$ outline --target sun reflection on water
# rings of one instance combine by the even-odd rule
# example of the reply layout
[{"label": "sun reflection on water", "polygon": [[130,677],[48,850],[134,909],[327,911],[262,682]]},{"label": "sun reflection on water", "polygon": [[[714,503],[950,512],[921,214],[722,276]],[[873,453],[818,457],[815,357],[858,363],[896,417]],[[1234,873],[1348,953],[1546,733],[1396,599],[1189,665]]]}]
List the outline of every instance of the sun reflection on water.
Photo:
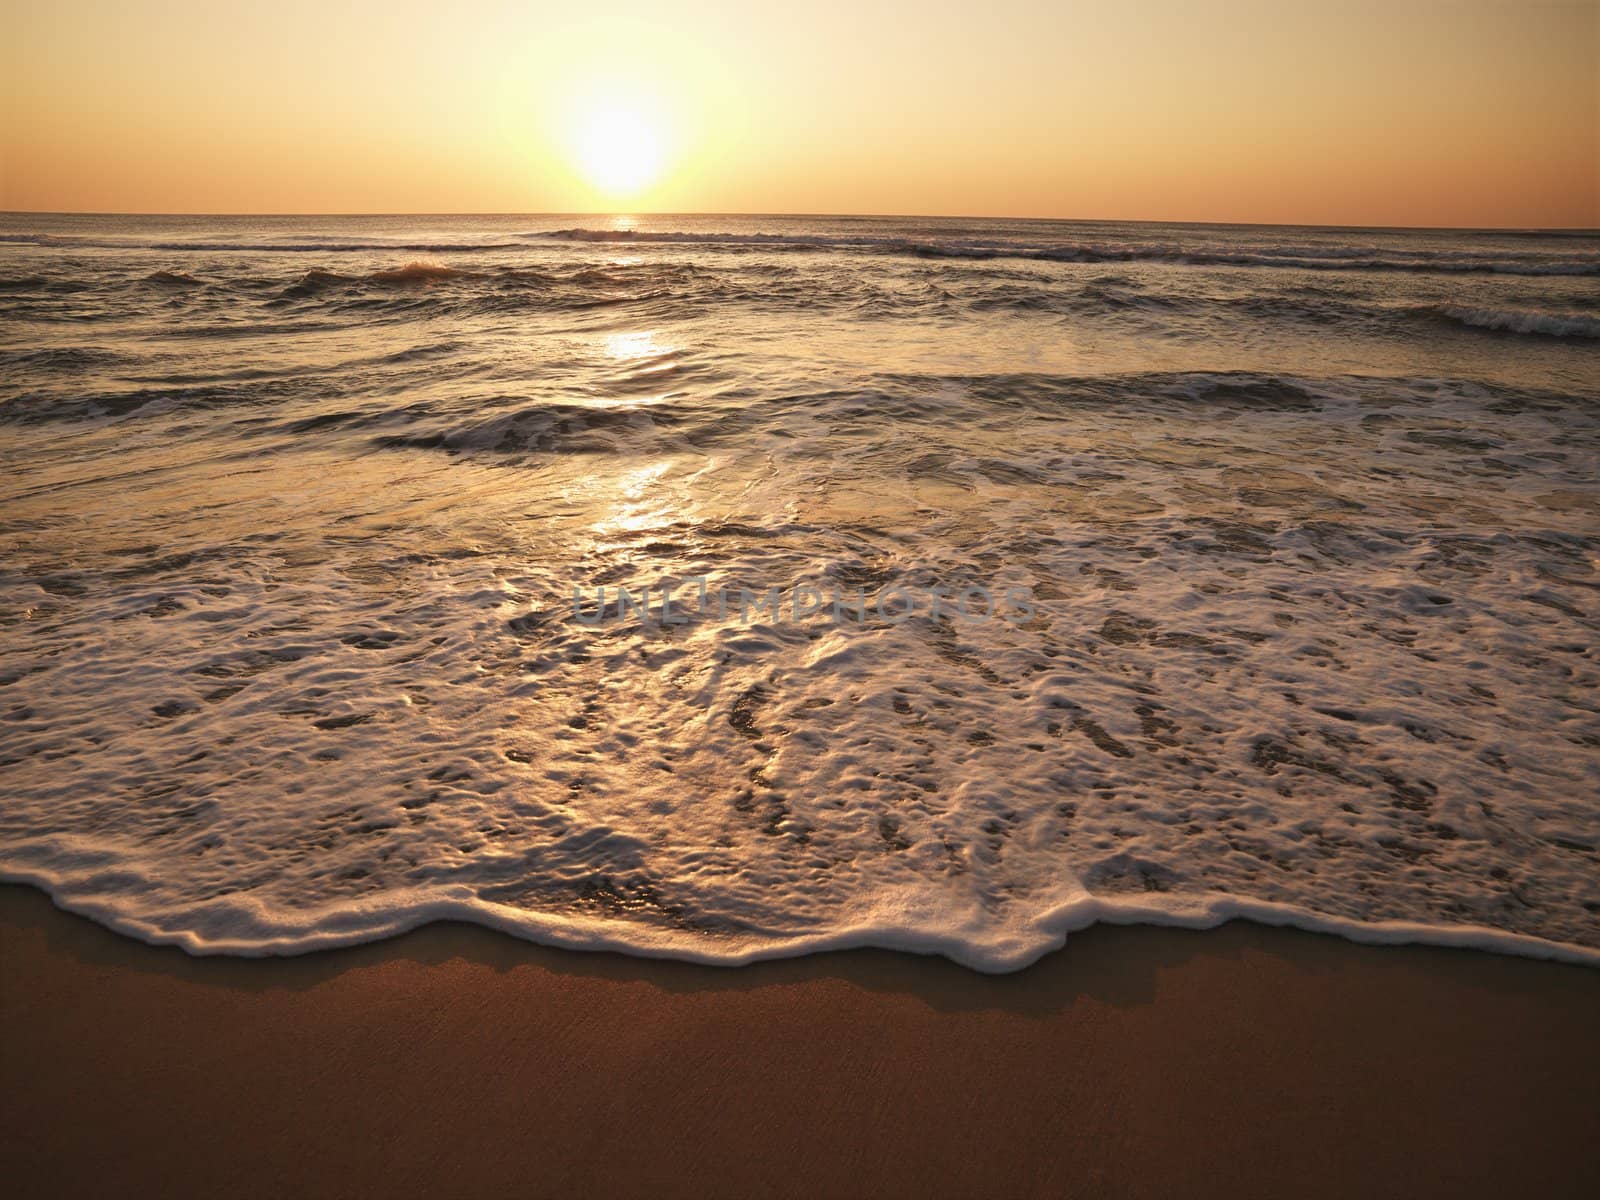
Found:
[{"label": "sun reflection on water", "polygon": [[586,479],[580,491],[592,503],[598,497],[609,494],[609,502],[594,506],[602,515],[591,525],[597,535],[635,535],[670,523],[673,518],[673,499],[661,483],[671,465],[671,459],[660,459],[617,474]]},{"label": "sun reflection on water", "polygon": [[606,335],[604,342],[604,350],[607,357],[616,361],[626,362],[661,357],[673,353],[675,348],[660,341],[655,331],[639,331]]}]

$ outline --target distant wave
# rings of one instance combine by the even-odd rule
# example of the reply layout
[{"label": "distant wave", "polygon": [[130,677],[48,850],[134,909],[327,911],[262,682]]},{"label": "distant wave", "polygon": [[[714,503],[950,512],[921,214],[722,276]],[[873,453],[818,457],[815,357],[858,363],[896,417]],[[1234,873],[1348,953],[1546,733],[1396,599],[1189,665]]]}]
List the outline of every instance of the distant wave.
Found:
[{"label": "distant wave", "polygon": [[1430,310],[1448,320],[1465,326],[1501,332],[1559,337],[1600,338],[1600,318],[1572,313],[1555,313],[1533,310],[1502,310],[1453,306],[1442,306]]},{"label": "distant wave", "polygon": [[96,238],[42,234],[0,234],[0,243],[64,248],[222,252],[296,253],[345,253],[390,251],[410,253],[466,253],[526,249],[526,242],[501,240],[490,242],[462,241],[417,242],[376,239],[309,239],[290,242],[254,240],[149,240],[133,238]]},{"label": "distant wave", "polygon": [[300,298],[315,295],[331,287],[347,285],[356,282],[353,277],[323,270],[312,270],[307,272],[295,283],[286,288],[282,294],[285,298]]},{"label": "distant wave", "polygon": [[91,237],[37,233],[0,234],[0,242],[71,249],[88,248],[190,252],[242,252],[275,254],[408,253],[469,254],[526,249],[541,242],[561,241],[577,243],[695,245],[805,251],[850,250],[926,258],[1001,259],[1088,263],[1149,261],[1181,264],[1331,271],[1374,271],[1495,274],[1519,276],[1600,276],[1600,254],[1550,255],[1506,253],[1498,255],[1467,250],[1397,252],[1358,244],[1260,244],[1241,248],[1205,244],[1028,241],[976,237],[926,238],[889,235],[572,228],[497,236],[492,240],[388,240],[381,238],[224,239],[150,240],[128,237]]},{"label": "distant wave", "polygon": [[0,366],[10,370],[32,369],[71,372],[107,367],[125,361],[126,355],[97,347],[68,347],[32,349],[0,349]]},{"label": "distant wave", "polygon": [[[372,289],[401,294],[406,306],[414,310],[424,299],[458,305],[458,310],[497,311],[526,307],[572,310],[659,299],[670,294],[662,287],[692,275],[691,268],[657,267],[638,274],[589,266],[554,271],[525,267],[495,267],[480,271],[433,262],[418,261],[357,274],[314,268],[277,293],[277,301],[339,298],[348,293],[359,294]],[[434,297],[416,297],[408,294],[446,285],[463,285]]]},{"label": "distant wave", "polygon": [[0,278],[0,292],[46,292],[69,293],[87,290],[91,287],[89,283],[69,280],[49,279],[42,276]]},{"label": "distant wave", "polygon": [[358,276],[316,269],[307,272],[296,282],[280,294],[287,298],[301,298],[316,295],[325,291],[364,283],[397,287],[419,286],[439,282],[474,277],[473,272],[440,264],[413,262],[400,267],[382,269]]},{"label": "distant wave", "polygon": [[155,286],[174,289],[180,289],[201,286],[201,281],[186,273],[173,271],[161,270],[146,276],[144,282]]},{"label": "distant wave", "polygon": [[437,264],[414,262],[399,268],[377,271],[368,276],[372,282],[403,285],[419,284],[459,277],[466,273],[459,269]]},{"label": "distant wave", "polygon": [[548,239],[590,243],[719,245],[803,249],[854,249],[935,258],[993,259],[1004,258],[1087,263],[1154,261],[1193,265],[1289,268],[1307,270],[1352,270],[1504,274],[1533,276],[1600,275],[1600,254],[1561,259],[1531,257],[1492,257],[1466,252],[1438,252],[1396,257],[1368,247],[1262,246],[1243,251],[1173,245],[1085,243],[1034,244],[1002,240],[937,241],[865,235],[820,235],[592,229],[579,227],[532,235]]}]

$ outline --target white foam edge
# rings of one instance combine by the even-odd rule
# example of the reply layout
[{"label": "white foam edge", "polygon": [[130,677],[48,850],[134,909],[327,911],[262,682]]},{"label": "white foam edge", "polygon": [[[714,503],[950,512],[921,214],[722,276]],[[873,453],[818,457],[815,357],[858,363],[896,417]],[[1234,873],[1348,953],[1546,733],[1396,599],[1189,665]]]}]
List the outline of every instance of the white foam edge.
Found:
[{"label": "white foam edge", "polygon": [[166,930],[119,912],[116,905],[94,896],[75,895],[69,883],[48,873],[0,867],[0,883],[26,884],[45,892],[57,907],[148,945],[175,945],[192,956],[289,957],[394,938],[436,922],[466,922],[547,947],[730,967],[828,952],[869,949],[942,957],[984,974],[1017,972],[1065,946],[1070,936],[1097,924],[1206,930],[1237,920],[1272,927],[1287,927],[1367,945],[1419,945],[1470,950],[1600,968],[1600,949],[1473,925],[1446,925],[1394,920],[1370,922],[1321,914],[1298,906],[1218,894],[1173,896],[1168,904],[1084,895],[1042,913],[1031,925],[1037,937],[1008,936],[988,942],[885,922],[861,924],[814,935],[774,936],[765,943],[719,953],[702,936],[611,918],[536,912],[465,896],[418,895],[419,890],[392,892],[305,911],[293,935],[262,906],[234,897],[228,906],[252,910],[253,923],[267,936],[245,939]]}]

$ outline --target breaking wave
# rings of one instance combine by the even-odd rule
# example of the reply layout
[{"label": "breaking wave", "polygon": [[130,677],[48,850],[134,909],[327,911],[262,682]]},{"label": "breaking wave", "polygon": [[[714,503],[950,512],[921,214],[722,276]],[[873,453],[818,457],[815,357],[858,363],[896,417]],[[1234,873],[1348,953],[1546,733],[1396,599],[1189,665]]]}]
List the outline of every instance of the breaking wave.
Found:
[{"label": "breaking wave", "polygon": [[1558,337],[1600,338],[1600,317],[1571,313],[1555,313],[1532,310],[1499,310],[1453,306],[1444,306],[1433,310],[1446,319],[1468,327],[1501,332]]}]

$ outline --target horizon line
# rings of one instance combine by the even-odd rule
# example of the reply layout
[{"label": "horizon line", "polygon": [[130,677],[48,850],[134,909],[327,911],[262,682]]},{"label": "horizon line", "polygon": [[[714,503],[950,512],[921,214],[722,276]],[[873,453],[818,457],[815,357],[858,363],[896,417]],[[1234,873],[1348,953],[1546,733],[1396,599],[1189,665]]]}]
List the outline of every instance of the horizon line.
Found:
[{"label": "horizon line", "polygon": [[452,212],[423,210],[386,212],[357,210],[331,211],[220,212],[188,211],[62,209],[0,209],[0,217],[54,216],[75,217],[227,218],[231,219],[304,218],[498,217],[513,218],[585,217],[715,217],[801,219],[999,221],[1075,224],[1182,225],[1242,228],[1280,228],[1367,231],[1455,232],[1467,233],[1540,233],[1600,236],[1600,225],[1517,226],[1393,225],[1384,224],[1090,217],[1049,217],[1006,215],[820,212],[788,212],[701,210],[631,210],[517,211],[466,210]]}]

